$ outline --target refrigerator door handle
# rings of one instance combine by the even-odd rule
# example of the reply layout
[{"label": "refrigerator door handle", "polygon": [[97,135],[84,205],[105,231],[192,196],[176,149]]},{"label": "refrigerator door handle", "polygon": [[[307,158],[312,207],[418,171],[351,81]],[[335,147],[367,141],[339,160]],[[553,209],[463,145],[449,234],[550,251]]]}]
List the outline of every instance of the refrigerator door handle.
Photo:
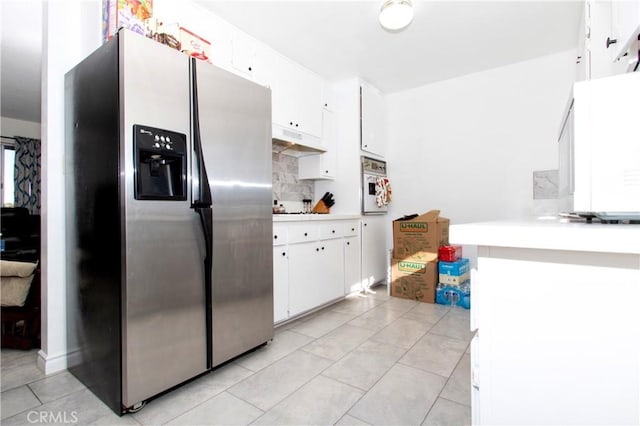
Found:
[{"label": "refrigerator door handle", "polygon": [[[194,188],[192,192],[192,202],[191,206],[199,216],[202,227],[205,245],[204,269],[206,310],[206,328],[207,336],[211,336],[212,330],[212,258],[213,254],[212,213],[212,196],[205,165],[200,132],[196,64],[195,58],[191,58],[190,69],[191,96],[192,100],[191,111],[192,115],[191,119],[193,147],[193,162],[192,166],[193,174],[192,184]],[[207,369],[211,369],[213,362],[213,351],[211,338],[207,337]]]},{"label": "refrigerator door handle", "polygon": [[[199,216],[203,230],[205,242],[204,275],[205,282],[206,318],[206,328],[207,336],[211,336],[212,330],[212,254],[213,250],[212,227],[212,209],[209,207],[196,207],[195,209]],[[211,339],[207,337],[207,369],[211,369],[213,362],[213,349]]]},{"label": "refrigerator door handle", "polygon": [[191,107],[192,118],[193,162],[196,164],[191,166],[194,171],[192,184],[194,188],[192,195],[192,208],[210,207],[212,204],[212,197],[205,165],[200,131],[199,114],[198,94],[197,83],[196,62],[196,58],[191,58],[190,70],[191,72],[191,83],[192,109]]}]

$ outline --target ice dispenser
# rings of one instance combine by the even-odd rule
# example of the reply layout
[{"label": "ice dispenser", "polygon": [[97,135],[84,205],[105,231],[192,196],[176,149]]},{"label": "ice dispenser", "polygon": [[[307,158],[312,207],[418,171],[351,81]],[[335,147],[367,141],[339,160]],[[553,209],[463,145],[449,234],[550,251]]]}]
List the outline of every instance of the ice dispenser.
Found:
[{"label": "ice dispenser", "polygon": [[187,159],[186,136],[183,134],[142,125],[134,125],[135,200],[186,200],[187,186],[186,176],[187,168]]}]

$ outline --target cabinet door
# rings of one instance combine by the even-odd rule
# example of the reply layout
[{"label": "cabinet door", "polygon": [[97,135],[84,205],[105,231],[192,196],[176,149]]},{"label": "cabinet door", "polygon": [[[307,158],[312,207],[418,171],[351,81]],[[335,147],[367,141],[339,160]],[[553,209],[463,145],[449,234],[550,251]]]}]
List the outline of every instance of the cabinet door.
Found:
[{"label": "cabinet door", "polygon": [[338,148],[337,139],[338,132],[337,119],[334,113],[330,110],[324,109],[322,115],[322,142],[323,146],[326,151],[322,156],[322,166],[321,171],[326,178],[336,178],[337,163],[338,161],[337,152]]},{"label": "cabinet door", "polygon": [[289,262],[287,248],[286,246],[276,246],[273,248],[274,272],[274,287],[273,291],[274,313],[274,322],[277,323],[286,319],[289,317],[288,311],[289,309]]},{"label": "cabinet door", "polygon": [[290,316],[294,316],[317,306],[321,296],[319,292],[320,259],[320,247],[318,242],[313,242],[296,244],[289,246],[289,312]]},{"label": "cabinet door", "polygon": [[578,40],[576,60],[576,81],[582,81],[588,79],[590,75],[590,52],[587,46],[586,32],[589,25],[589,13],[590,3],[585,0],[578,28]]},{"label": "cabinet door", "polygon": [[[479,364],[481,376],[475,379],[480,388],[478,413],[480,425],[516,424],[527,418],[528,424],[580,424],[597,423],[617,425],[638,424],[640,391],[638,380],[640,349],[637,325],[640,321],[637,301],[640,297],[638,255],[499,247],[489,247],[485,257],[479,252],[477,270],[482,277],[480,297],[476,306],[482,306],[478,342],[472,349],[473,369]],[[615,303],[602,303],[604,293],[615,298]],[[514,392],[526,394],[526,398],[514,398]],[[600,307],[598,316],[592,313],[595,305]],[[474,359],[477,348],[479,359]]]},{"label": "cabinet door", "polygon": [[319,241],[321,257],[321,268],[319,278],[319,285],[321,289],[319,292],[321,300],[318,304],[325,303],[344,296],[345,281],[345,260],[343,246],[343,239],[335,239],[329,240]]},{"label": "cabinet door", "polygon": [[386,146],[386,118],[384,100],[380,93],[374,89],[366,85],[361,85],[361,150],[382,156],[385,156]]},{"label": "cabinet door", "polygon": [[295,96],[292,100],[296,101],[293,107],[295,112],[294,116],[295,124],[300,126],[296,128],[305,133],[319,137],[322,135],[322,80],[316,75],[305,69],[298,67],[295,72],[296,76],[295,82],[297,86]]},{"label": "cabinet door", "polygon": [[614,52],[617,44],[610,45],[607,49],[607,39],[616,38],[613,34],[612,21],[612,1],[590,1],[589,35],[587,41],[587,47],[590,53],[590,61],[589,78],[593,79],[615,75],[626,72],[626,61],[614,61]]},{"label": "cabinet door", "polygon": [[612,14],[612,38],[617,40],[612,58],[615,59],[622,58],[625,53],[629,50],[638,39],[640,32],[640,2],[637,0],[617,0],[611,2]]},{"label": "cabinet door", "polygon": [[319,306],[344,295],[344,258],[341,238],[332,240],[322,240],[309,243],[296,244],[289,247],[290,266],[289,271],[289,312],[291,316],[296,315]]},{"label": "cabinet door", "polygon": [[270,87],[272,92],[272,122],[280,125],[284,127],[291,127],[293,124],[293,113],[291,109],[291,97],[295,95],[295,88],[292,82],[295,77],[293,67],[290,62],[280,55],[267,49],[260,52],[262,67],[257,71],[258,79]]},{"label": "cabinet door", "polygon": [[276,53],[260,52],[260,57],[261,68],[257,74],[256,80],[268,85],[272,91],[272,121],[282,127],[315,136],[320,137],[322,130],[322,80],[316,75]]},{"label": "cabinet door", "polygon": [[385,240],[385,216],[368,216],[363,218],[361,235],[362,241],[362,282],[366,289],[376,283],[387,280],[388,264],[386,243]]},{"label": "cabinet door", "polygon": [[322,115],[323,126],[322,135],[322,147],[327,150],[324,154],[312,155],[299,158],[298,162],[299,170],[299,179],[334,179],[337,167],[337,129],[335,117],[333,113],[325,109]]},{"label": "cabinet door", "polygon": [[361,248],[359,236],[354,236],[343,239],[344,249],[345,275],[345,294],[348,294],[362,290],[361,271]]},{"label": "cabinet door", "polygon": [[232,41],[232,66],[236,73],[248,79],[253,80],[256,73],[255,67],[256,55],[256,42],[245,34],[237,31],[233,36]]}]

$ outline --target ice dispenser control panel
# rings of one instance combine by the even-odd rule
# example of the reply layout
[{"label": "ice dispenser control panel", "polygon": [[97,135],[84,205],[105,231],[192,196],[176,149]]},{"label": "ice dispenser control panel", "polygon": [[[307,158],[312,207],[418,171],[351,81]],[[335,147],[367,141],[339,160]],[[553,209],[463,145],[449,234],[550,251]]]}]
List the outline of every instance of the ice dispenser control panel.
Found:
[{"label": "ice dispenser control panel", "polygon": [[186,135],[179,133],[142,125],[134,125],[134,184],[135,200],[168,200],[183,201],[187,199],[187,154]]}]

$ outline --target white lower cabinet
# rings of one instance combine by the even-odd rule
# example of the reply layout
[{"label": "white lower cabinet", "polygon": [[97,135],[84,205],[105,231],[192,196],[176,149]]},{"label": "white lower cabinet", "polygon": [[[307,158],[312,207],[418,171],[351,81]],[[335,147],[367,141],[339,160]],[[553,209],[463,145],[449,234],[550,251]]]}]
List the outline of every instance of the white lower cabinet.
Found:
[{"label": "white lower cabinet", "polygon": [[274,277],[273,284],[274,316],[274,322],[276,323],[287,319],[289,315],[289,308],[288,304],[289,296],[289,267],[288,250],[286,246],[274,246],[273,251],[273,273]]},{"label": "white lower cabinet", "polygon": [[362,284],[367,288],[379,282],[387,280],[388,265],[385,238],[385,216],[368,216],[362,219]]},{"label": "white lower cabinet", "polygon": [[350,293],[362,290],[361,271],[361,248],[359,236],[353,236],[344,239],[344,251],[345,273],[345,294],[350,294]]},{"label": "white lower cabinet", "polygon": [[[472,423],[480,425],[532,424],[543,425],[582,425],[586,424],[619,425],[640,423],[640,333],[638,329],[640,318],[637,302],[640,298],[640,255],[635,254],[481,246],[478,252],[477,270],[482,283],[471,291],[479,292],[472,306],[471,316],[477,316],[478,335],[471,344]],[[606,250],[607,238],[598,233]]]},{"label": "white lower cabinet", "polygon": [[[287,224],[282,223],[274,224],[274,236],[278,235],[280,239],[274,246],[274,322],[278,323],[337,299],[352,291],[345,283],[350,282],[360,286],[360,237],[356,230],[359,225],[358,221],[337,221],[310,221]],[[281,235],[288,235],[288,244],[282,245]]]},{"label": "white lower cabinet", "polygon": [[289,282],[290,286],[289,297],[289,312],[290,316],[296,315],[338,298],[344,295],[343,281],[344,277],[344,259],[340,238],[331,240],[319,240],[312,243],[295,244],[289,247]]},{"label": "white lower cabinet", "polygon": [[320,259],[319,248],[316,242],[294,244],[290,248],[289,267],[290,275],[289,312],[291,316],[296,315],[312,308],[320,297],[316,293],[316,286],[312,284],[320,270],[319,265]]}]

